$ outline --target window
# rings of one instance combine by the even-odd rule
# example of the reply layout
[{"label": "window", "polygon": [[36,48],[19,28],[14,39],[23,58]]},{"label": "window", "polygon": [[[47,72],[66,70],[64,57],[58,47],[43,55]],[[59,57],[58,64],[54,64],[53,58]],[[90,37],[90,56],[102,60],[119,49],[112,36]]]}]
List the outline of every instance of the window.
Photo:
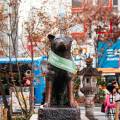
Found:
[{"label": "window", "polygon": [[113,6],[118,6],[118,0],[113,0]]},{"label": "window", "polygon": [[118,0],[113,0],[113,11],[116,12],[118,11]]},{"label": "window", "polygon": [[108,6],[109,2],[109,0],[102,0],[102,2],[104,6]]},{"label": "window", "polygon": [[72,11],[73,13],[77,13],[81,11],[84,7],[83,5],[85,1],[86,0],[72,0]]},{"label": "window", "polygon": [[94,1],[96,5],[102,5],[104,7],[110,7],[111,0],[96,0]]},{"label": "window", "polygon": [[86,82],[89,83],[90,81],[90,79],[88,78],[86,78]]},{"label": "window", "polygon": [[75,7],[81,7],[81,6],[84,1],[85,0],[72,0],[72,5],[73,9]]}]

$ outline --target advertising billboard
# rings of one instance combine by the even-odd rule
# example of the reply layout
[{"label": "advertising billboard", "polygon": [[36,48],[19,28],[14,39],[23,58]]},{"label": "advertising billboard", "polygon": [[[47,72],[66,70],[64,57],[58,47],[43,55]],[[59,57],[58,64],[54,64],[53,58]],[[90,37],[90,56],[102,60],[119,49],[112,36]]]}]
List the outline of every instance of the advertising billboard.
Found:
[{"label": "advertising billboard", "polygon": [[120,68],[120,39],[117,39],[114,43],[112,40],[104,41],[98,41],[98,48],[97,46],[98,54],[98,68]]}]

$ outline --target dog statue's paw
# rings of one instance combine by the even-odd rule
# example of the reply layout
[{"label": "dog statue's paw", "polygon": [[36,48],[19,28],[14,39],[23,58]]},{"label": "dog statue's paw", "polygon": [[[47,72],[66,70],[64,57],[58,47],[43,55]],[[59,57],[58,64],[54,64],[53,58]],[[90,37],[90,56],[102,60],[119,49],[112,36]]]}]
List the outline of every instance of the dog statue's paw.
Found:
[{"label": "dog statue's paw", "polygon": [[75,101],[71,101],[70,104],[70,106],[76,108],[80,106],[78,104],[77,101],[73,100]]},{"label": "dog statue's paw", "polygon": [[43,107],[50,107],[50,103],[46,103],[48,102],[44,103]]}]

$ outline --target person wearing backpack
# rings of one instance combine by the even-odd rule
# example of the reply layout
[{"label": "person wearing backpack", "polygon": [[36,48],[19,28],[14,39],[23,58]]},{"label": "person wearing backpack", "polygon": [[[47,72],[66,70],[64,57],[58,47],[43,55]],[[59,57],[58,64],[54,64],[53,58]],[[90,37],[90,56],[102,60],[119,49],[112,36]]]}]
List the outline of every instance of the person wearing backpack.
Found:
[{"label": "person wearing backpack", "polygon": [[110,83],[107,87],[107,89],[109,92],[110,93],[106,95],[104,103],[105,107],[105,111],[107,120],[114,120],[115,118],[115,106],[116,108],[115,97],[116,90],[115,86],[114,86],[111,84]]}]

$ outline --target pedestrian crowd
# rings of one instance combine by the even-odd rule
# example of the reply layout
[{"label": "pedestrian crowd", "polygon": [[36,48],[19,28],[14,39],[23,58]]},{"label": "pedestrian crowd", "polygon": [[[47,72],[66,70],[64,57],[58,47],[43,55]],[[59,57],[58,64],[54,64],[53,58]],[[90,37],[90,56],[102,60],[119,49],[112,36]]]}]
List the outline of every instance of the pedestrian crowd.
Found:
[{"label": "pedestrian crowd", "polygon": [[116,81],[112,81],[114,82],[108,84],[107,87],[107,89],[109,93],[106,94],[104,102],[102,105],[101,110],[103,112],[105,112],[106,120],[120,120],[120,89],[118,83]]}]

